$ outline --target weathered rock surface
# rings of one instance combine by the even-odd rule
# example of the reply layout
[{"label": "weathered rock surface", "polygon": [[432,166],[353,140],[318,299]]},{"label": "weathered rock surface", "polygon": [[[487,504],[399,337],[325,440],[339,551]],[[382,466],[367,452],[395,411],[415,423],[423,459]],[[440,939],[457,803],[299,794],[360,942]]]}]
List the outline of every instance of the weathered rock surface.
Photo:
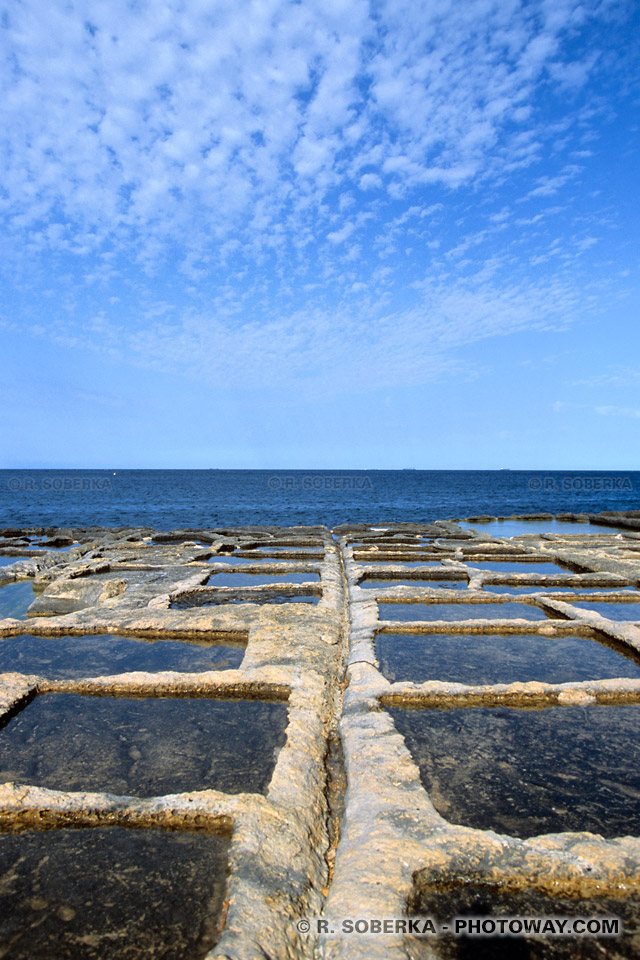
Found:
[{"label": "weathered rock surface", "polygon": [[[388,958],[432,955],[438,944],[413,944],[400,933],[376,937],[324,935],[343,918],[399,918],[431,902],[430,896],[463,882],[486,891],[532,891],[544,896],[635,901],[640,892],[640,839],[571,832],[522,837],[462,826],[445,818],[425,788],[419,767],[388,709],[530,708],[640,705],[640,680],[617,678],[566,683],[528,682],[476,686],[439,680],[391,682],[382,673],[376,656],[375,633],[481,634],[603,637],[633,658],[640,650],[640,620],[616,621],[576,601],[632,603],[640,580],[640,516],[629,515],[566,516],[576,521],[576,535],[532,534],[505,540],[446,521],[427,525],[343,526],[331,532],[320,527],[155,531],[146,528],[110,530],[6,529],[0,532],[0,553],[16,561],[0,569],[0,584],[31,578],[40,591],[24,619],[0,619],[0,638],[122,636],[152,641],[247,644],[239,667],[192,672],[156,670],[62,679],[48,675],[46,662],[29,672],[0,674],[0,720],[10,736],[12,719],[28,710],[33,698],[55,694],[112,697],[252,698],[287,704],[288,728],[266,795],[203,790],[144,798],[89,791],[65,792],[13,781],[0,786],[0,825],[5,831],[113,826],[142,829],[209,830],[229,837],[227,891],[210,906],[220,937],[208,958]],[[207,583],[215,571],[261,574],[320,573],[321,581],[289,588],[289,603],[266,603],[279,586],[217,587]],[[446,603],[460,607],[458,620],[384,621],[384,601],[421,604]],[[505,604],[515,600],[545,614],[543,620],[483,619],[482,603]],[[523,564],[521,573],[473,566],[485,562]],[[527,563],[559,563],[558,573],[527,572]],[[294,602],[296,596],[321,592],[318,604]],[[527,588],[524,597],[500,592],[500,586]],[[361,587],[364,576],[380,580],[372,590]],[[195,605],[180,609],[180,597]]]}]

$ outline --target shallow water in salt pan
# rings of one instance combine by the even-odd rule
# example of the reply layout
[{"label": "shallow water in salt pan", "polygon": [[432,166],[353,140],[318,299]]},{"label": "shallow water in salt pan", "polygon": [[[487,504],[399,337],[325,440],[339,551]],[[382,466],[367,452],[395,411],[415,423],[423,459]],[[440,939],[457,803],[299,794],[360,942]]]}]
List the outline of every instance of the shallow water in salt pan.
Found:
[{"label": "shallow water in salt pan", "polygon": [[17,637],[0,639],[0,672],[15,672],[38,675],[53,679],[89,677],[139,671],[163,671],[196,672],[239,668],[242,661],[247,643],[239,637],[237,641],[227,640],[221,642],[214,639],[182,640],[119,637],[110,635],[73,637],[41,637],[22,635]]},{"label": "shallow water in salt pan", "polygon": [[501,594],[522,595],[536,593],[552,594],[557,593],[576,594],[625,593],[634,591],[633,587],[600,587],[596,586],[582,587],[576,587],[569,584],[561,585],[552,585],[530,584],[526,586],[517,586],[505,584],[485,584],[482,589],[486,592]]},{"label": "shallow water in salt pan", "polygon": [[640,603],[631,603],[597,602],[581,601],[574,604],[577,608],[593,611],[613,621],[623,621],[640,622]]},{"label": "shallow water in salt pan", "polygon": [[482,708],[413,710],[393,708],[389,710],[419,768],[421,779],[439,813],[453,823],[525,837],[559,831],[590,831],[609,837],[640,834],[640,705],[608,706],[554,706],[543,709]]},{"label": "shallow water in salt pan", "polygon": [[284,703],[238,700],[167,698],[97,697],[55,693],[37,697],[0,730],[0,783],[9,780],[68,791],[92,790],[126,796],[153,796],[212,788],[228,792],[266,792],[278,752],[284,743],[288,709]]},{"label": "shallow water in salt pan", "polygon": [[547,533],[558,535],[614,535],[624,530],[624,528],[606,526],[584,522],[577,522],[553,520],[507,520],[501,521],[495,520],[486,522],[474,523],[463,522],[458,525],[464,530],[473,529],[480,533],[490,534],[493,538],[507,538],[529,534],[543,534]]},{"label": "shallow water in salt pan", "polygon": [[551,575],[566,572],[566,570],[559,565],[551,562],[542,562],[538,563],[534,562],[510,561],[476,561],[466,560],[468,566],[486,572],[526,574],[549,574]]},{"label": "shallow water in salt pan", "polygon": [[268,574],[257,574],[237,572],[223,573],[211,574],[207,582],[207,586],[220,587],[257,586],[279,583],[300,584],[320,580],[319,572],[299,572]]},{"label": "shallow water in salt pan", "polygon": [[32,585],[32,581],[24,581],[11,583],[0,587],[0,619],[5,618],[9,618],[22,619],[26,617],[28,608],[36,598]]},{"label": "shallow water in salt pan", "polygon": [[468,584],[467,580],[442,580],[420,579],[410,579],[412,578],[394,580],[382,578],[377,579],[371,578],[371,579],[366,578],[357,585],[364,589],[377,589],[397,586],[412,587],[417,589],[428,588],[432,588],[462,590],[467,589]]},{"label": "shallow water in salt pan", "polygon": [[619,646],[614,648],[594,639],[567,636],[549,637],[534,635],[438,634],[377,634],[375,643],[376,654],[384,676],[392,682],[411,681],[418,683],[434,680],[475,685],[537,681],[551,683],[561,683],[620,677],[640,678],[640,656]]},{"label": "shallow water in salt pan", "polygon": [[620,917],[622,933],[616,937],[562,936],[470,936],[460,932],[455,937],[449,934],[421,939],[411,937],[410,957],[414,960],[432,960],[435,951],[439,960],[579,960],[627,960],[637,956],[640,937],[640,902],[637,897],[585,899],[546,895],[534,889],[507,891],[477,882],[445,877],[441,883],[428,885],[418,878],[408,902],[408,914],[429,917],[453,930],[454,924],[447,924],[454,916],[467,921],[469,931],[471,923],[485,917],[530,917],[532,923],[560,917]]},{"label": "shallow water in salt pan", "polygon": [[534,606],[516,603],[507,602],[501,603],[465,603],[453,604],[435,603],[431,604],[417,603],[379,603],[379,619],[393,621],[454,621],[474,619],[510,619],[545,620],[546,616],[542,610]]},{"label": "shallow water in salt pan", "polygon": [[18,834],[0,834],[0,955],[17,960],[40,958],[75,960],[108,960],[125,957],[129,960],[181,960],[185,957],[202,958],[215,945],[224,896],[230,838],[199,832],[171,832],[158,829],[105,828],[29,831]]}]

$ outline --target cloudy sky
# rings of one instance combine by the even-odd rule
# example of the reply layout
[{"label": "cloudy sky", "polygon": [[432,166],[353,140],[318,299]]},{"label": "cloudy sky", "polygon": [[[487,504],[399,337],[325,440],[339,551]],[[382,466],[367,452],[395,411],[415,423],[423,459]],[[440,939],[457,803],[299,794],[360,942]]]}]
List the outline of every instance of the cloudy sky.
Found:
[{"label": "cloudy sky", "polygon": [[6,0],[1,15],[0,158],[2,395],[2,467],[205,467],[640,468],[639,200],[640,8],[635,0],[186,0],[84,0]]}]

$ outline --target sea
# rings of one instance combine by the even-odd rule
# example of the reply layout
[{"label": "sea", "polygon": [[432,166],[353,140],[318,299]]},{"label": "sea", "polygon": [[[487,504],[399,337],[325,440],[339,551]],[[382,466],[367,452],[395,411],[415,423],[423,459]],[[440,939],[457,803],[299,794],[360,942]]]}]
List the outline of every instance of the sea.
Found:
[{"label": "sea", "polygon": [[280,526],[323,525],[332,528],[344,523],[382,524],[404,522],[424,522],[481,515],[504,516],[536,513],[587,512],[640,509],[640,471],[629,472],[433,470],[125,470],[0,470],[0,528],[38,526],[50,527],[89,526],[127,527],[142,526],[161,530],[258,525]]}]

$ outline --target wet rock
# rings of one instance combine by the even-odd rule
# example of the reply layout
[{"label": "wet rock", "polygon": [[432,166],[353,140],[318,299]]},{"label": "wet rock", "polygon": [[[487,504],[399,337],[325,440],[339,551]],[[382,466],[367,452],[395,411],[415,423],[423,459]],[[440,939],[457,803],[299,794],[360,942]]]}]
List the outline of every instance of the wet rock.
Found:
[{"label": "wet rock", "polygon": [[88,607],[92,607],[119,596],[126,590],[127,583],[123,580],[117,578],[96,582],[89,580],[75,579],[71,580],[55,581],[47,586],[43,592],[36,598],[27,611],[28,617],[44,617],[72,613]]}]

